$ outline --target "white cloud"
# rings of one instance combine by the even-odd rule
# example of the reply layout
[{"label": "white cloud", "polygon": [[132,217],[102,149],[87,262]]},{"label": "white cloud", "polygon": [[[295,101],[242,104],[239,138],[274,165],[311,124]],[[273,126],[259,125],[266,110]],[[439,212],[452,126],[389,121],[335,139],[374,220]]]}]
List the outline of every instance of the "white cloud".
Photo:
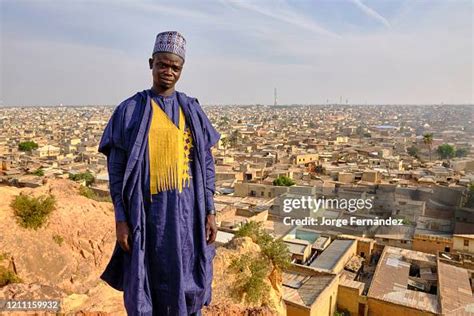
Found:
[{"label": "white cloud", "polygon": [[359,8],[368,16],[378,21],[383,24],[387,27],[391,28],[390,22],[384,17],[373,9],[366,5],[361,2],[361,0],[349,0],[353,3]]},{"label": "white cloud", "polygon": [[272,6],[263,7],[247,2],[240,1],[228,0],[228,3],[240,8],[255,12],[268,17],[290,24],[309,31],[313,33],[331,37],[339,37],[339,35],[319,25],[319,24],[303,15],[296,12],[287,7],[285,10],[279,10]]}]

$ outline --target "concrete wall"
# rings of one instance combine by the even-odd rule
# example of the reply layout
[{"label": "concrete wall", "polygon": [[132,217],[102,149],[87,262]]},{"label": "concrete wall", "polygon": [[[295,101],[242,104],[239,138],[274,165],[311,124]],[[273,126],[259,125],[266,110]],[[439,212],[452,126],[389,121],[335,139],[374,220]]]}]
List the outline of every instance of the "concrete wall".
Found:
[{"label": "concrete wall", "polygon": [[470,172],[474,171],[474,159],[462,159],[464,160],[451,161],[452,166],[455,171],[462,171],[462,170]]},{"label": "concrete wall", "polygon": [[341,172],[339,172],[338,175],[338,181],[341,182],[346,183],[350,183],[354,181],[355,177],[353,173]]},{"label": "concrete wall", "polygon": [[432,189],[425,189],[411,188],[397,187],[395,192],[397,196],[420,201],[428,201],[431,197],[432,199]]},{"label": "concrete wall", "polygon": [[461,206],[462,199],[462,195],[465,188],[446,187],[442,186],[436,186],[434,189],[433,195],[432,199],[439,203],[446,204],[444,205],[451,206]]},{"label": "concrete wall", "polygon": [[385,238],[383,236],[375,238],[377,243],[377,244],[387,246],[396,247],[406,249],[412,249],[412,245],[413,241],[411,240],[405,240],[397,239]]},{"label": "concrete wall", "polygon": [[357,240],[357,254],[360,256],[362,256],[362,252],[364,255],[365,260],[366,258],[366,262],[370,262],[371,256],[371,255],[375,241],[371,241]]},{"label": "concrete wall", "polygon": [[301,154],[299,155],[295,155],[294,159],[294,163],[297,164],[306,164],[308,163],[317,161],[319,156],[317,155],[319,154]]},{"label": "concrete wall", "polygon": [[340,284],[338,288],[337,301],[337,306],[338,310],[344,311],[348,311],[351,316],[358,316],[359,301],[359,297],[362,293],[362,289],[348,287]]},{"label": "concrete wall", "polygon": [[347,250],[340,258],[336,265],[333,267],[332,272],[337,274],[341,272],[344,268],[344,267],[347,263],[357,252],[357,241],[354,241],[350,247]]},{"label": "concrete wall", "polygon": [[[333,316],[336,309],[337,299],[338,283],[338,279],[336,276],[331,283],[326,287],[322,293],[321,293],[313,304],[311,310],[311,316]],[[286,314],[289,315],[291,314]]]},{"label": "concrete wall", "polygon": [[311,316],[311,309],[305,308],[301,306],[295,305],[288,303],[286,303],[286,306],[287,316]]},{"label": "concrete wall", "polygon": [[[453,236],[453,248],[458,251],[463,252],[467,252],[474,253],[474,239],[470,238],[464,238],[460,236]],[[464,246],[464,240],[468,240],[469,245],[468,246]]]},{"label": "concrete wall", "polygon": [[255,194],[252,196],[259,197],[274,197],[274,195],[273,191],[275,187],[272,185],[259,184],[247,183],[236,183],[234,187],[234,195],[237,196],[242,197],[251,196],[251,193],[253,190]]},{"label": "concrete wall", "polygon": [[434,238],[431,239],[425,238],[421,236],[415,236],[413,241],[412,250],[435,254],[436,254],[440,251],[445,251],[446,246],[447,248],[448,246],[451,252],[453,249],[453,242],[442,239],[438,239]]},{"label": "concrete wall", "polygon": [[368,312],[368,316],[427,316],[438,315],[429,312],[421,311],[403,306],[402,305],[398,305],[383,301],[371,298],[368,298],[368,305],[369,307]]}]

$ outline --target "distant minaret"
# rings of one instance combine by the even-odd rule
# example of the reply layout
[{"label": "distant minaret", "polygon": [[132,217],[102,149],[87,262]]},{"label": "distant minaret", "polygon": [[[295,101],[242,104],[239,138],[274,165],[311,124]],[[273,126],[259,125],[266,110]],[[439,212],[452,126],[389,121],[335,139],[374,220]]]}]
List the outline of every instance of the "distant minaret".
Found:
[{"label": "distant minaret", "polygon": [[277,90],[278,89],[274,88],[274,106],[277,106]]}]

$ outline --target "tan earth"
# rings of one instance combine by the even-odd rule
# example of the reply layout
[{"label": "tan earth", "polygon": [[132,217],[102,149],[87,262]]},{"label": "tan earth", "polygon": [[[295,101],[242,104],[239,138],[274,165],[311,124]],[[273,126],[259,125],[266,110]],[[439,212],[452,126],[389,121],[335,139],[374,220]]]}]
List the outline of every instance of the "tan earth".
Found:
[{"label": "tan earth", "polygon": [[[123,305],[122,293],[113,289],[99,278],[109,259],[115,244],[115,229],[113,208],[110,202],[97,202],[79,195],[79,185],[73,181],[62,179],[54,179],[47,182],[43,187],[32,189],[0,186],[0,254],[4,257],[0,264],[17,273],[23,283],[10,284],[0,288],[0,299],[61,299],[61,312],[68,315],[126,315]],[[230,294],[233,278],[227,271],[232,258],[237,255],[250,252],[255,255],[260,255],[260,248],[248,238],[239,238],[232,241],[226,248],[222,247],[218,248],[214,264],[213,297],[211,306],[204,308],[203,314],[215,316],[222,315],[285,315],[284,308],[281,302],[281,276],[276,273],[269,275],[267,281],[271,288],[269,296],[274,309],[264,306],[247,306],[241,302],[233,302]],[[46,225],[36,230],[22,228],[17,222],[10,205],[13,198],[20,193],[38,196],[51,193],[56,199],[56,209],[51,213]],[[45,315],[45,313],[13,313],[17,315]]]},{"label": "tan earth", "polygon": [[[78,194],[79,184],[69,180],[57,179],[59,180],[49,180],[45,186],[33,189],[0,186],[0,252],[7,255],[7,260],[12,263],[23,284],[11,284],[0,288],[0,298],[13,299],[62,299],[62,312],[93,311],[104,311],[115,314],[125,314],[121,292],[116,291],[98,278],[107,264],[115,243],[115,227],[112,203],[94,201]],[[38,196],[51,193],[56,199],[56,209],[51,213],[46,225],[36,230],[22,228],[17,222],[10,205],[14,197],[20,193]],[[53,235],[58,240],[62,239],[61,244],[53,239]]]}]

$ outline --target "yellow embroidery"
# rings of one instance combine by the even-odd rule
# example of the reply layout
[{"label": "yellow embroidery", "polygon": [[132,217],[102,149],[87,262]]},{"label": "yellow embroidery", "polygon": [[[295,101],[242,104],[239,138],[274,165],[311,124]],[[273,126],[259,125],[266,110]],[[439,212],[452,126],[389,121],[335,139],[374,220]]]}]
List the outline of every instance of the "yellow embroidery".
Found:
[{"label": "yellow embroidery", "polygon": [[189,129],[185,129],[185,119],[181,107],[179,109],[179,120],[178,127],[172,122],[164,111],[152,100],[152,106],[153,114],[148,137],[149,144],[150,176],[150,188],[152,195],[165,190],[176,189],[182,192],[183,187],[189,185],[189,155],[192,145],[192,137]]}]

